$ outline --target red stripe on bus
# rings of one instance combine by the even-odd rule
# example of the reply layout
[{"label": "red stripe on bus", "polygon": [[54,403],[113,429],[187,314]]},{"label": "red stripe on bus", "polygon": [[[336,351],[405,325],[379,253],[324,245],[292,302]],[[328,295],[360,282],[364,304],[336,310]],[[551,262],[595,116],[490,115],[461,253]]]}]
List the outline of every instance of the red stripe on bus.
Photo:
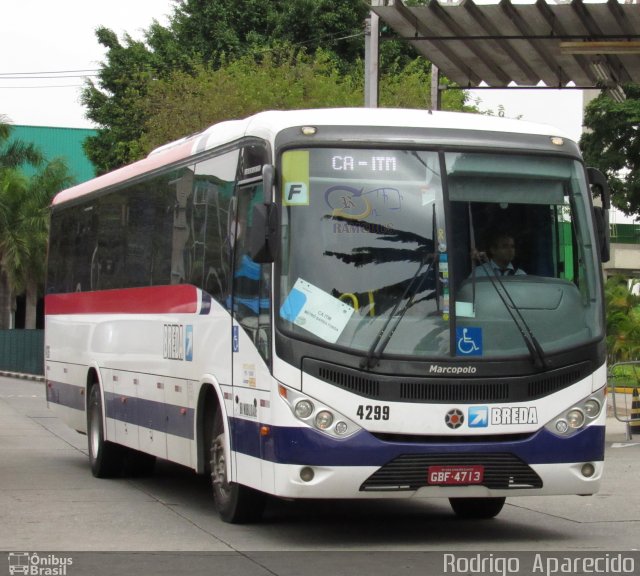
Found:
[{"label": "red stripe on bus", "polygon": [[45,299],[45,315],[73,314],[148,314],[171,313],[193,313],[197,312],[198,297],[196,287],[186,284],[180,285],[108,290],[89,292],[78,292],[47,295]]}]

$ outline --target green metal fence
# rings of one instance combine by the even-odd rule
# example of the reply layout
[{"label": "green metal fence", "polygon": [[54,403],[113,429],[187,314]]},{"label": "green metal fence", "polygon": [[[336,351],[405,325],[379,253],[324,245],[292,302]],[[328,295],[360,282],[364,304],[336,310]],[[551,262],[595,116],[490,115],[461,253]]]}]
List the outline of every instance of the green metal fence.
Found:
[{"label": "green metal fence", "polygon": [[610,224],[610,234],[612,243],[633,244],[640,244],[640,224]]},{"label": "green metal fence", "polygon": [[0,371],[4,371],[37,375],[44,375],[44,330],[0,330]]}]

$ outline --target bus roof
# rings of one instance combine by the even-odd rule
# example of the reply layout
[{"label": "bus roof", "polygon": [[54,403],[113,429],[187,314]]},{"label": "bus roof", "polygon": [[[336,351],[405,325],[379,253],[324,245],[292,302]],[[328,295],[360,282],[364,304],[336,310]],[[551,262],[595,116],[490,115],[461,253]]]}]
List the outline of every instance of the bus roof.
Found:
[{"label": "bus roof", "polygon": [[426,128],[558,136],[569,139],[566,135],[552,126],[472,113],[449,112],[407,109],[377,108],[327,108],[323,109],[261,112],[242,120],[234,120],[218,123],[201,132],[167,144],[152,151],[146,158],[63,191],[56,195],[52,202],[53,206],[78,198],[104,188],[114,186],[153,171],[230,142],[236,141],[245,136],[254,136],[272,142],[277,134],[284,129],[299,126],[366,126]]}]

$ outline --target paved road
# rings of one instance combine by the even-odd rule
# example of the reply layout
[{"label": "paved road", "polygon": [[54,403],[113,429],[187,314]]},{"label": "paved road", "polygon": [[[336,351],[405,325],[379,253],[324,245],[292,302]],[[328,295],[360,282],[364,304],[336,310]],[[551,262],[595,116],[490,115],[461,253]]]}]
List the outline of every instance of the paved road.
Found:
[{"label": "paved road", "polygon": [[[13,553],[42,550],[62,559],[67,551],[75,562],[64,575],[136,573],[132,567],[156,562],[153,574],[194,574],[211,566],[211,553],[215,553],[217,574],[326,574],[325,567],[330,574],[416,574],[434,574],[424,568],[434,561],[442,571],[443,553],[494,554],[565,551],[580,554],[602,553],[610,559],[615,550],[635,555],[635,573],[640,574],[640,461],[640,436],[627,441],[625,427],[610,417],[608,425],[606,474],[601,493],[592,497],[529,497],[509,500],[498,518],[488,521],[460,521],[453,516],[446,500],[309,502],[270,502],[264,523],[247,527],[221,523],[214,512],[206,480],[179,466],[161,462],[152,478],[101,480],[91,477],[86,454],[86,438],[70,430],[46,409],[43,383],[0,377],[0,549]],[[0,557],[0,575],[9,568]],[[120,554],[95,554],[114,550]]]}]

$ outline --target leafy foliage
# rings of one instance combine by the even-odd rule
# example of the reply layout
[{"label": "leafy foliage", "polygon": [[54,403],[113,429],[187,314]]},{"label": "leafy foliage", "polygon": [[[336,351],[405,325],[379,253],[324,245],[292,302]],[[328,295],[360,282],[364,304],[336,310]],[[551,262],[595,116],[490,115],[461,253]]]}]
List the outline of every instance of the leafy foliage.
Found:
[{"label": "leafy foliage", "polygon": [[616,275],[608,280],[605,287],[605,298],[607,317],[607,343],[608,355],[610,363],[640,359],[640,297],[634,295],[629,291],[626,278]]},{"label": "leafy foliage", "polygon": [[[102,27],[97,32],[99,42],[109,50],[97,82],[88,82],[82,94],[88,117],[99,125],[98,134],[86,143],[86,152],[100,174],[138,159],[153,147],[225,119],[243,117],[259,110],[337,106],[360,106],[363,101],[364,20],[369,8],[360,0],[274,0],[267,2],[256,0],[184,0],[177,3],[167,29],[154,22],[141,43],[126,35],[121,43],[112,31]],[[380,105],[385,106],[408,106],[424,108],[429,106],[430,64],[418,59],[410,46],[400,42],[381,42]],[[465,93],[456,91],[445,94],[445,109],[464,108]]]},{"label": "leafy foliage", "polygon": [[[7,328],[14,295],[27,291],[28,314],[32,323],[26,327],[35,327],[35,310],[38,287],[43,285],[45,274],[45,258],[47,242],[49,217],[48,208],[54,194],[73,183],[64,161],[57,159],[45,164],[42,154],[33,144],[20,142],[16,145],[6,144],[11,134],[11,126],[0,120],[0,328]],[[28,179],[18,168],[27,163],[41,166],[40,171]]]},{"label": "leafy foliage", "polygon": [[[379,92],[379,104],[383,107],[428,108],[432,107],[430,90],[431,78],[431,65],[422,58],[414,58],[397,70],[392,70],[383,74],[380,79]],[[474,107],[466,105],[467,94],[461,90],[443,91],[441,107],[444,110],[458,110],[473,111]],[[442,79],[441,84],[446,84],[448,80]]]},{"label": "leafy foliage", "polygon": [[140,106],[147,93],[149,84],[154,77],[154,71],[157,67],[154,53],[142,42],[134,41],[129,35],[124,38],[124,45],[120,43],[115,33],[105,28],[99,28],[96,33],[99,42],[107,48],[107,62],[101,68],[99,86],[89,80],[82,94],[82,102],[89,110],[88,117],[95,121],[100,127],[97,135],[87,139],[84,145],[86,154],[94,164],[98,173],[103,173],[116,166],[122,165],[140,157],[141,151],[138,142],[140,125],[144,124],[145,116]]},{"label": "leafy foliage", "polygon": [[0,114],[0,170],[17,168],[25,164],[29,164],[36,167],[42,163],[43,157],[40,151],[36,148],[34,144],[15,139],[9,142],[10,136],[12,131],[12,127],[6,116]]},{"label": "leafy foliage", "polygon": [[629,85],[624,88],[627,98],[624,102],[618,103],[603,94],[591,102],[586,109],[584,123],[589,130],[583,134],[580,144],[587,163],[600,169],[608,178],[614,205],[627,214],[640,214],[640,135],[637,130],[640,123],[640,85]]},{"label": "leafy foliage", "polygon": [[340,61],[349,62],[359,57],[362,49],[362,31],[364,19],[368,12],[366,5],[359,0],[278,0],[267,2],[260,0],[185,0],[178,5],[171,20],[170,29],[176,40],[193,57],[199,57],[203,63],[216,68],[232,60],[251,54],[257,54],[272,46],[274,42],[292,44],[313,54],[318,48],[328,49],[336,55]]},{"label": "leafy foliage", "polygon": [[266,109],[295,109],[320,106],[357,105],[362,96],[359,82],[351,76],[340,75],[330,54],[321,50],[313,57],[287,49],[266,53],[258,62],[251,56],[245,56],[217,69],[199,67],[194,75],[178,71],[165,80],[155,83],[145,103],[149,116],[143,140],[146,149],[150,149],[167,141],[201,129],[216,122],[240,117]]}]

